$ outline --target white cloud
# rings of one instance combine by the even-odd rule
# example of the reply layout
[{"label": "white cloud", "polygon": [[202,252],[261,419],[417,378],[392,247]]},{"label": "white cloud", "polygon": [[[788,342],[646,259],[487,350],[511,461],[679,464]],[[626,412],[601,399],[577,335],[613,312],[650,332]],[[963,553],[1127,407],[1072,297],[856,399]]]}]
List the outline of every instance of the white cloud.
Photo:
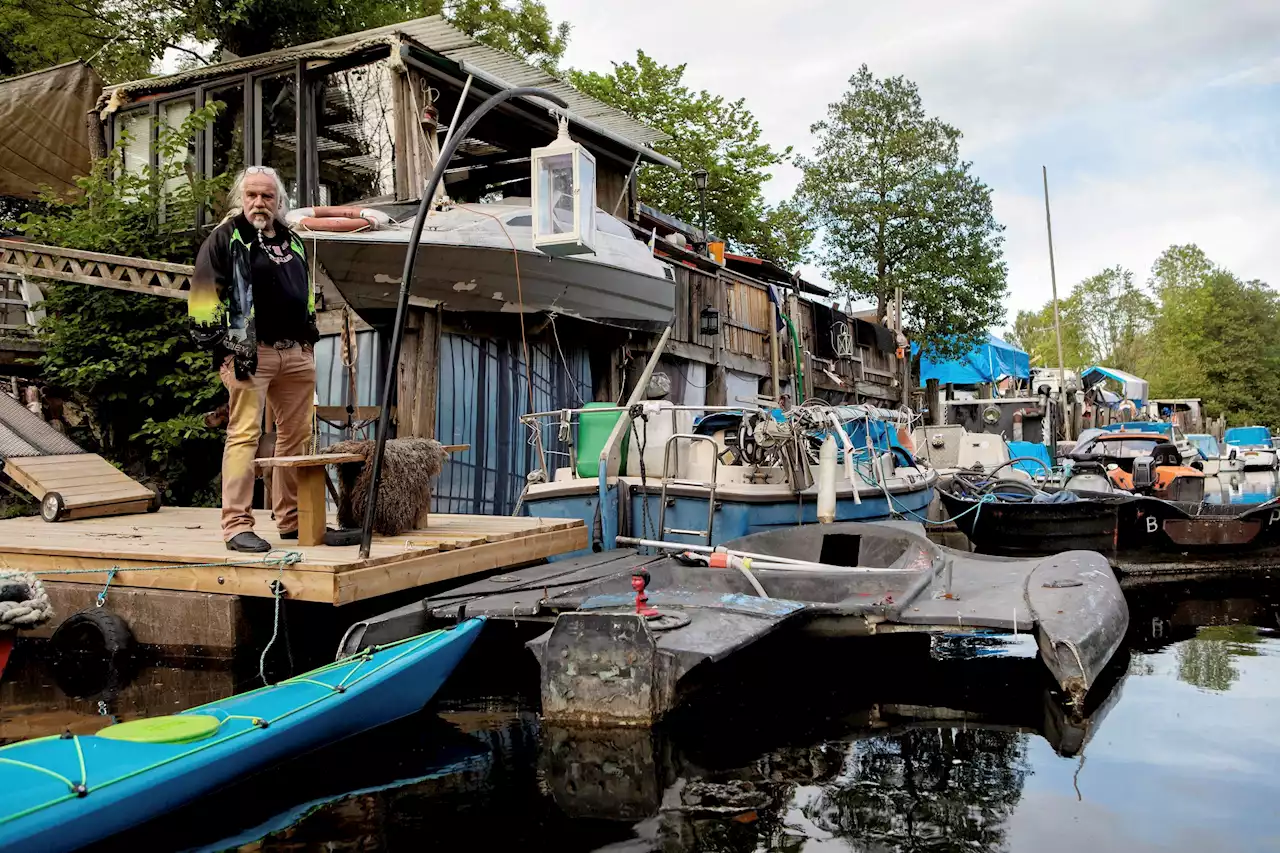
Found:
[{"label": "white cloud", "polygon": [[[1244,277],[1280,282],[1280,266],[1273,248],[1280,243],[1280,184],[1275,175],[1217,165],[1166,164],[1160,169],[1130,178],[1084,174],[1064,186],[1049,174],[1059,295],[1064,297],[1073,284],[1105,267],[1120,264],[1134,271],[1137,280],[1145,282],[1153,260],[1171,244],[1196,242],[1210,258]],[[1010,296],[1008,300],[1010,319],[1017,310],[1040,307],[1051,295],[1042,190],[1037,175],[1025,185],[995,192],[996,217],[1006,224],[1006,257],[1009,267]]]},{"label": "white cloud", "polygon": [[[927,109],[965,132],[962,152],[994,189],[997,217],[1006,224],[1012,310],[1037,306],[1049,293],[1039,166],[1049,164],[1061,288],[1108,265],[1125,264],[1143,280],[1154,257],[1172,242],[1194,242],[1242,276],[1280,282],[1280,260],[1275,259],[1280,183],[1276,85],[1280,83],[1280,4],[1272,0],[1083,0],[1049,3],[1038,0],[908,0],[890,4],[833,0],[698,2],[656,0],[640,5],[594,0],[545,0],[552,17],[574,25],[567,64],[601,71],[643,49],[664,64],[688,63],[686,83],[727,96],[746,98],[771,144],[809,150],[809,127],[842,92],[851,73],[865,61],[877,76],[904,74],[918,84]],[[799,178],[794,168],[780,168],[767,190],[772,201],[788,196]]]}]

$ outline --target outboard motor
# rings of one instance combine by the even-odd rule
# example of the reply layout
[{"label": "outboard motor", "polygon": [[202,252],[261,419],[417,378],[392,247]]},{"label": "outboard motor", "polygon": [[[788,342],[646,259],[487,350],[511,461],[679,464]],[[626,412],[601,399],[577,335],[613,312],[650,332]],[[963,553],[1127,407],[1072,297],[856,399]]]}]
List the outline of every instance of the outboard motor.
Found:
[{"label": "outboard motor", "polygon": [[1138,491],[1147,491],[1155,484],[1155,470],[1157,466],[1157,461],[1155,455],[1146,455],[1134,458],[1132,476],[1132,489]]}]

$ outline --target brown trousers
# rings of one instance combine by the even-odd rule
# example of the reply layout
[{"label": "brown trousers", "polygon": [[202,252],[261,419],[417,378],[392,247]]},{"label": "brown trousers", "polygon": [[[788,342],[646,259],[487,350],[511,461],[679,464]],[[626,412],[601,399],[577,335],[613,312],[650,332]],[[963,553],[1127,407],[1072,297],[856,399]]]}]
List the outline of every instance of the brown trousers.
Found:
[{"label": "brown trousers", "polygon": [[[254,528],[252,501],[255,478],[254,461],[262,431],[261,426],[264,406],[271,412],[277,432],[275,457],[306,454],[310,439],[316,378],[314,351],[297,346],[282,351],[270,346],[259,345],[257,372],[244,381],[237,379],[229,359],[221,366],[220,377],[229,394],[227,434],[222,466],[222,505],[221,522],[224,541]],[[279,532],[290,532],[298,528],[296,471],[279,467],[272,472],[272,502],[273,512]]]}]

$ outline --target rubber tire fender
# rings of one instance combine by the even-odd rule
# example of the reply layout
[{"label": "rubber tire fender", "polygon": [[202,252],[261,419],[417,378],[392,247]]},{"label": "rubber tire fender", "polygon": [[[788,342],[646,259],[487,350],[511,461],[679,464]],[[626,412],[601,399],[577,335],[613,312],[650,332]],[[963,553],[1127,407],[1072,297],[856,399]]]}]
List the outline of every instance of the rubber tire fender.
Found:
[{"label": "rubber tire fender", "polygon": [[58,652],[77,652],[86,650],[81,638],[93,638],[102,646],[96,650],[112,655],[130,651],[135,645],[135,639],[126,621],[119,615],[100,607],[91,607],[73,614],[63,621],[53,633],[50,643]]}]

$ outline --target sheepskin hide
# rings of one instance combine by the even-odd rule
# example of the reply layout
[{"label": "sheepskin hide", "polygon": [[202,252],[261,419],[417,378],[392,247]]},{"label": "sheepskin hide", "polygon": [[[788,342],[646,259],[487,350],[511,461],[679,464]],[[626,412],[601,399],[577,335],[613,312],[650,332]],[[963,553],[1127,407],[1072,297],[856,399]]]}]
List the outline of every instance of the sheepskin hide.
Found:
[{"label": "sheepskin hide", "polygon": [[[418,520],[430,509],[431,479],[440,472],[448,456],[439,442],[424,438],[389,439],[386,443],[381,479],[374,523],[374,532],[383,535],[398,535],[415,528]],[[371,464],[358,462],[339,465],[339,486],[338,520],[343,528],[356,528],[362,525],[371,488]],[[325,453],[359,453],[371,461],[375,443],[370,440],[349,440],[324,448]]]}]

